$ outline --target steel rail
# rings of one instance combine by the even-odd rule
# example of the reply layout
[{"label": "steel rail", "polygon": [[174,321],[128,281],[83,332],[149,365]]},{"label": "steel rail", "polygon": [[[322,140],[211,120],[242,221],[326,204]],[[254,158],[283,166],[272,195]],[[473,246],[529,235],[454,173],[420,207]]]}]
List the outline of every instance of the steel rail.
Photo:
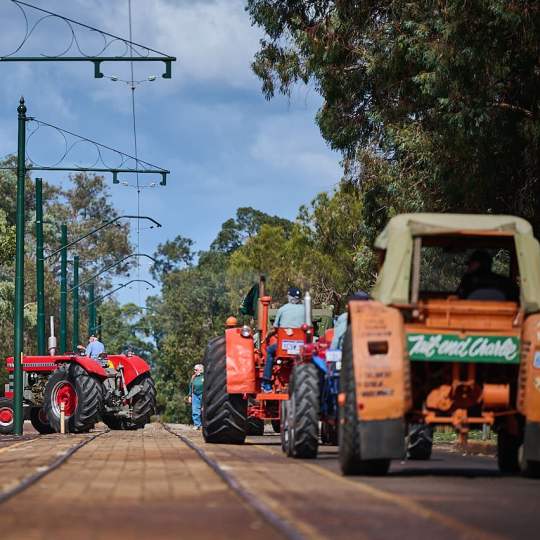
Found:
[{"label": "steel rail", "polygon": [[178,438],[196,453],[246,504],[252,508],[267,522],[275,529],[284,536],[290,540],[306,540],[306,537],[291,524],[280,516],[251,492],[245,488],[228,472],[223,468],[201,448],[185,436],[173,430],[166,425],[161,423],[165,430]]},{"label": "steel rail", "polygon": [[[79,450],[102,435],[109,432],[108,430],[96,434],[82,441],[69,449],[61,455],[50,464],[44,468],[25,478],[16,485],[9,489],[0,493],[0,505],[6,502],[23,491],[32,486],[49,474],[57,469],[63,464]],[[25,442],[33,442],[35,439],[24,441]]]}]

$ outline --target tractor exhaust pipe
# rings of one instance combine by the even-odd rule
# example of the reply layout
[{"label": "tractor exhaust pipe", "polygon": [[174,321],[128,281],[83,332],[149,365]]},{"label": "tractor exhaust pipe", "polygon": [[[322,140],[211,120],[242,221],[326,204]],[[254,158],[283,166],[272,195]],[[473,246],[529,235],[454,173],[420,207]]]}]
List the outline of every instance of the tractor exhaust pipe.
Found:
[{"label": "tractor exhaust pipe", "polygon": [[305,322],[305,323],[308,327],[312,327],[313,326],[312,321],[312,299],[310,294],[307,290],[304,297]]},{"label": "tractor exhaust pipe", "polygon": [[55,355],[57,346],[57,338],[55,337],[54,328],[54,317],[50,315],[50,335],[48,339],[48,347],[49,355]]}]

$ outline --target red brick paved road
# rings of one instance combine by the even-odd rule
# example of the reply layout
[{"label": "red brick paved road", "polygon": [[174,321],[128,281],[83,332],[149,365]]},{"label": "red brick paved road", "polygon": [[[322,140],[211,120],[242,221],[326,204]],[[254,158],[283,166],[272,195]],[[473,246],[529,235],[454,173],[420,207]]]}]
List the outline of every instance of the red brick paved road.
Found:
[{"label": "red brick paved road", "polygon": [[245,505],[191,449],[160,426],[153,424],[140,431],[120,431],[106,433],[79,450],[68,462],[27,490],[0,506],[0,540],[23,539],[83,539],[150,540],[184,538],[202,540],[235,539],[266,540],[280,537],[255,512]]}]

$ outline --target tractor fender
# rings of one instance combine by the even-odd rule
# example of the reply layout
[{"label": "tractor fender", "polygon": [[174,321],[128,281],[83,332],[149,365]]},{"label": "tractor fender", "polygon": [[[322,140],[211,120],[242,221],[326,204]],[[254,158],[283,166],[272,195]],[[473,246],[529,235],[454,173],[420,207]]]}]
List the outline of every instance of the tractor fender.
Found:
[{"label": "tractor fender", "polygon": [[534,461],[540,461],[540,339],[540,313],[527,317],[523,329],[523,343],[531,345],[523,348],[520,366],[517,402],[517,409],[525,418],[524,457]]},{"label": "tractor fender", "polygon": [[252,394],[256,393],[255,350],[252,336],[245,337],[241,335],[241,328],[230,328],[225,331],[226,345],[226,366],[227,394]]},{"label": "tractor fender", "polygon": [[90,357],[72,355],[74,356],[56,358],[54,360],[57,364],[62,363],[75,363],[79,365],[83,368],[89,373],[93,374],[103,379],[107,378],[107,374],[103,367],[98,363]]},{"label": "tractor fender", "polygon": [[143,373],[150,372],[150,365],[143,359],[136,355],[107,355],[108,360],[110,360],[116,368],[120,363],[124,369],[124,378],[127,386]]},{"label": "tractor fender", "polygon": [[365,459],[373,459],[381,456],[395,458],[404,453],[405,414],[411,408],[410,369],[406,345],[405,330],[403,318],[399,310],[386,306],[380,302],[360,300],[349,302],[349,323],[351,328],[353,369],[355,379],[356,403],[360,435],[361,453]]}]

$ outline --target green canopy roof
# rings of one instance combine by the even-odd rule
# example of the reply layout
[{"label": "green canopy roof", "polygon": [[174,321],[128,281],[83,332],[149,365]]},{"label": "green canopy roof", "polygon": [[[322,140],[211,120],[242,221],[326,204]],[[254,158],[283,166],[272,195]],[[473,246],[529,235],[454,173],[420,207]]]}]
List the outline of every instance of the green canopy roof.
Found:
[{"label": "green canopy roof", "polygon": [[526,312],[540,312],[540,245],[534,237],[531,225],[525,220],[519,217],[502,215],[446,214],[420,213],[416,214],[402,214],[392,218],[375,242],[375,248],[386,251],[385,262],[372,292],[374,298],[386,304],[409,304],[411,261],[413,249],[413,237],[418,236],[445,235],[462,235],[500,231],[504,235],[510,234],[514,239],[519,267],[521,296],[521,302]]}]

